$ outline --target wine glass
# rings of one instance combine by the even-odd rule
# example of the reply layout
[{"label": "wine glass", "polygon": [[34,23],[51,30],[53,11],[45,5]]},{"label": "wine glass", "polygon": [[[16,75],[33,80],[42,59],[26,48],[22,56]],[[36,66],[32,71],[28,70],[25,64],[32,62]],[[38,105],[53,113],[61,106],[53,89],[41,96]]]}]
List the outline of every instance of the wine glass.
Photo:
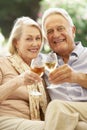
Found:
[{"label": "wine glass", "polygon": [[31,70],[36,73],[41,77],[43,74],[45,70],[45,66],[44,59],[42,55],[43,54],[39,54],[36,58],[31,61]]},{"label": "wine glass", "polygon": [[[38,56],[34,59],[31,61],[31,67],[30,65],[31,71],[32,71],[36,73],[41,77],[43,74],[45,70],[45,66],[44,59],[42,55],[43,54],[38,54]],[[35,85],[34,89],[30,92],[32,94],[30,95],[38,96],[42,95],[39,91],[38,92],[36,88],[35,90],[35,86],[37,89],[37,84],[39,83],[35,82],[36,83],[32,85]]]},{"label": "wine glass", "polygon": [[[56,53],[52,52],[51,52],[47,54],[45,61],[45,68],[47,72],[47,75],[49,75],[49,73],[53,71],[57,66],[58,64],[57,57]],[[59,86],[52,84],[47,87],[49,89],[57,88]]]},{"label": "wine glass", "polygon": [[57,57],[56,53],[50,52],[52,53],[47,54],[45,64],[45,68],[48,72],[52,72],[57,66]]}]

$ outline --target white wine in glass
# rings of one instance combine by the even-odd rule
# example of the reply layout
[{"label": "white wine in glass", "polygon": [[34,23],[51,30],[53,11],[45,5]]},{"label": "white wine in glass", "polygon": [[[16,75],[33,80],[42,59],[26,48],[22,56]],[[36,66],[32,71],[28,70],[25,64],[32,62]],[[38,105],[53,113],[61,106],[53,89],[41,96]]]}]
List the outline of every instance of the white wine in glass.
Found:
[{"label": "white wine in glass", "polygon": [[[50,52],[46,57],[45,66],[45,68],[49,74],[51,72],[55,69],[56,69],[56,68],[58,64],[57,57],[56,53],[52,52]],[[52,84],[47,87],[49,89],[57,88],[57,85]]]},{"label": "white wine in glass", "polygon": [[49,73],[53,71],[57,66],[57,57],[56,53],[50,52],[52,53],[47,54],[45,64],[45,68]]}]

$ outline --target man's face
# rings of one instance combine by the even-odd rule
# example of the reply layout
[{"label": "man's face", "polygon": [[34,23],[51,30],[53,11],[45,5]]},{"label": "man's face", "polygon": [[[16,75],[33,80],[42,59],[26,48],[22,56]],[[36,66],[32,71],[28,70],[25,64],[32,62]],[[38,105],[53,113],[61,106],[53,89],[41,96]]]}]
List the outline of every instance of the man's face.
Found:
[{"label": "man's face", "polygon": [[69,55],[74,48],[75,46],[74,40],[75,32],[75,27],[72,27],[70,24],[62,15],[58,14],[52,14],[48,16],[45,21],[45,26],[47,38],[50,46],[52,50],[59,54],[60,56],[64,55],[69,56]]}]

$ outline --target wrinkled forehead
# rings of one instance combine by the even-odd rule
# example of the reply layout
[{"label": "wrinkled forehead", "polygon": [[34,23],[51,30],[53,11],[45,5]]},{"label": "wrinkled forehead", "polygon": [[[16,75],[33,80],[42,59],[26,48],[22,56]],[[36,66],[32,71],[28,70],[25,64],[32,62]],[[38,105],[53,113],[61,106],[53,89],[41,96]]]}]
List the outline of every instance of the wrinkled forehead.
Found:
[{"label": "wrinkled forehead", "polygon": [[[69,20],[65,17],[63,17],[65,16],[60,13],[54,12],[50,14],[45,17],[44,22],[43,24],[46,25],[46,24],[49,20],[52,21],[59,19],[58,18],[62,17],[70,24]],[[55,21],[55,22],[56,22],[57,21]]]},{"label": "wrinkled forehead", "polygon": [[54,21],[57,22],[55,21],[61,18],[65,19],[68,23],[68,21],[64,16],[59,13],[53,13],[51,14],[50,14],[45,18],[44,23],[45,24],[49,21]]},{"label": "wrinkled forehead", "polygon": [[64,26],[69,26],[70,24],[68,20],[62,15],[59,13],[51,13],[51,14],[47,16],[44,22],[44,30],[46,34],[47,32],[48,31],[46,30],[51,29],[55,27],[62,26],[66,25]]},{"label": "wrinkled forehead", "polygon": [[50,15],[55,14],[59,14],[65,18],[70,24],[72,27],[74,25],[72,19],[66,10],[59,8],[51,8],[47,10],[46,10],[43,15],[42,20],[42,26],[44,26],[46,20]]}]

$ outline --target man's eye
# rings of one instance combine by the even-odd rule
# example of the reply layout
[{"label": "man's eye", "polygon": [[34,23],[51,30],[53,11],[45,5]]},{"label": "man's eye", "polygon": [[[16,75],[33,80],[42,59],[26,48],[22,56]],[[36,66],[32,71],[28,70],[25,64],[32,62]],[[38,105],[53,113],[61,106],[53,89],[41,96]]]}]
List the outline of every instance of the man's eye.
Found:
[{"label": "man's eye", "polygon": [[48,29],[47,34],[49,34],[53,33],[53,30],[49,30]]},{"label": "man's eye", "polygon": [[60,32],[61,32],[65,30],[65,28],[64,27],[60,27],[56,29]]}]

